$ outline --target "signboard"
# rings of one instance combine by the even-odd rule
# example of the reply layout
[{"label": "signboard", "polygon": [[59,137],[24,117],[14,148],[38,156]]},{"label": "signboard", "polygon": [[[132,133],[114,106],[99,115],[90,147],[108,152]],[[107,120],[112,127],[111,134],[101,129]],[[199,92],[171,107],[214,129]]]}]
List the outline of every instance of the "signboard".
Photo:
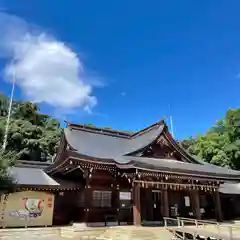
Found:
[{"label": "signboard", "polygon": [[23,198],[23,207],[25,208],[21,209],[12,211],[9,213],[9,216],[14,217],[18,217],[22,219],[29,217],[32,218],[36,218],[41,216],[43,211],[43,204],[44,200],[37,198]]},{"label": "signboard", "polygon": [[185,205],[186,207],[190,207],[190,198],[187,196],[184,197],[185,201]]},{"label": "signboard", "polygon": [[119,192],[119,199],[122,200],[131,200],[132,199],[131,194],[132,196],[131,192]]}]

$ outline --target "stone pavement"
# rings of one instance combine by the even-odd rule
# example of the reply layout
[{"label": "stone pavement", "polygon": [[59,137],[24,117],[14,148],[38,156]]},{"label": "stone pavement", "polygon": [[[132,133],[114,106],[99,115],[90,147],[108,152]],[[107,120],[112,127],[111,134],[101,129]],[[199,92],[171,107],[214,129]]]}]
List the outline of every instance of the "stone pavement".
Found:
[{"label": "stone pavement", "polygon": [[104,233],[99,236],[107,239],[118,240],[171,240],[172,234],[168,232],[168,231],[161,227],[140,227],[129,226],[125,227],[115,227],[106,229]]},{"label": "stone pavement", "polygon": [[[109,227],[95,228],[87,228],[86,230],[78,231],[74,231],[74,227],[70,226],[68,227],[62,227],[53,228],[55,227],[41,228],[33,228],[11,229],[0,229],[0,240],[15,240],[19,239],[26,240],[72,240],[122,240],[171,240],[173,235],[162,227],[146,227],[124,226]],[[223,227],[231,225],[234,228],[232,233],[236,234],[237,233],[240,237],[240,223],[231,222],[233,223],[224,223],[220,225]],[[216,230],[216,226],[208,225],[204,227],[206,230],[209,229],[209,231]]]},{"label": "stone pavement", "polygon": [[[172,240],[172,234],[166,230],[162,227],[146,227],[124,226],[111,227],[93,228],[87,228],[86,230],[78,231],[74,231],[74,227],[68,226],[70,227],[56,228],[36,228],[14,229],[0,229],[0,240],[38,240],[87,240]],[[238,232],[240,237],[240,224],[231,224],[234,228],[234,234]],[[211,226],[210,225],[203,227],[207,230],[211,231],[216,230],[216,226]],[[226,224],[220,224],[224,226]]]},{"label": "stone pavement", "polygon": [[55,231],[34,231],[31,229],[25,229],[13,231],[9,230],[10,231],[4,230],[4,232],[0,231],[0,240],[15,240],[19,239],[28,240],[59,240],[64,240],[68,239],[77,240],[85,240],[89,239],[94,240],[150,240],[171,240],[171,234],[163,228],[159,227],[146,227],[122,226],[118,226],[120,227],[104,228],[90,229],[88,230],[75,232],[73,235],[69,234],[69,236],[62,237],[59,231],[53,230]]}]

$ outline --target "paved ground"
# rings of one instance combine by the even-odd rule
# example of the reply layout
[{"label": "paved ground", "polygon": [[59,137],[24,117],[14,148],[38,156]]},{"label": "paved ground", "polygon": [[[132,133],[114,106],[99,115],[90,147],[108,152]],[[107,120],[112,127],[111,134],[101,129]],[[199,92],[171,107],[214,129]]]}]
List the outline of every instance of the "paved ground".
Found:
[{"label": "paved ground", "polygon": [[[220,224],[219,228],[217,225],[209,225],[211,224],[204,226],[199,226],[201,227],[205,230],[211,232],[215,232],[221,234],[225,234],[229,235],[229,230],[233,231],[232,232],[232,235],[236,237],[240,235],[240,224],[238,223],[231,223],[233,224],[226,223],[222,223],[224,224]],[[229,229],[230,228],[232,229]]]},{"label": "paved ground", "polygon": [[106,239],[117,240],[171,240],[171,234],[167,231],[162,228],[156,227],[152,228],[148,227],[140,227],[126,226],[128,227],[123,227],[103,228],[88,230],[75,233],[74,234],[73,238],[61,237],[59,233],[51,233],[50,231],[46,232],[38,232],[40,233],[29,231],[26,228],[25,231],[17,231],[10,234],[6,231],[5,233],[0,235],[0,240],[14,240],[18,239],[29,240],[58,240],[64,240],[68,239],[79,240],[85,240],[89,239],[94,240],[102,240]]},{"label": "paved ground", "polygon": [[[85,240],[89,239],[94,240],[171,240],[172,236],[168,231],[161,227],[145,227],[123,226],[117,226],[119,227],[105,228],[91,228],[84,231],[75,232],[65,232],[65,237],[61,237],[61,233],[60,228],[48,228],[30,229],[0,230],[0,240],[14,240],[18,239],[29,240],[63,240],[69,239],[76,240]],[[240,224],[232,224],[234,227],[234,234],[238,233],[240,236]],[[213,226],[205,226],[206,230],[212,231],[217,228]],[[65,228],[68,229],[68,227]]]},{"label": "paved ground", "polygon": [[105,232],[100,235],[100,237],[104,237],[108,239],[117,240],[171,240],[171,234],[167,231],[162,228],[158,227],[150,228],[152,227],[132,227],[128,226],[130,227],[119,227],[106,229]]}]

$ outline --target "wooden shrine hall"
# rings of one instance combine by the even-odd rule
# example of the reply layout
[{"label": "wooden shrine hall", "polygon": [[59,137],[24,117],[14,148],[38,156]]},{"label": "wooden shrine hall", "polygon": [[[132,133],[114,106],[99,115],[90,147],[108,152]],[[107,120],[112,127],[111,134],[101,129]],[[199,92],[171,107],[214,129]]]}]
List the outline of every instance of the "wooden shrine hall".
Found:
[{"label": "wooden shrine hall", "polygon": [[[135,133],[130,133],[84,125],[74,124],[68,122],[61,139],[60,146],[53,162],[44,168],[44,173],[59,183],[59,187],[47,188],[43,191],[51,191],[55,196],[53,215],[53,225],[62,224],[67,224],[71,222],[82,222],[94,225],[127,224],[133,224],[138,225],[148,223],[159,224],[163,223],[163,217],[183,217],[201,219],[216,219],[220,222],[224,219],[240,216],[240,210],[226,208],[229,204],[238,206],[240,195],[234,194],[235,190],[226,194],[222,193],[226,190],[223,184],[236,185],[240,179],[240,172],[212,165],[196,159],[183,149],[172,137],[164,121],[160,121]],[[63,183],[70,182],[67,187]]]},{"label": "wooden shrine hall", "polygon": [[58,179],[74,181],[78,186],[78,190],[64,191],[56,198],[54,211],[56,220],[95,223],[117,222],[119,224],[133,224],[138,225],[145,222],[161,222],[164,216],[175,217],[179,216],[200,219],[212,219],[223,220],[223,208],[219,188],[222,183],[236,183],[240,178],[240,172],[216,166],[200,161],[189,155],[172,137],[164,121],[160,121],[150,126],[132,134],[113,130],[83,125],[73,124],[68,122],[61,140],[60,146],[54,162],[51,166],[46,169],[46,173],[58,181]]}]

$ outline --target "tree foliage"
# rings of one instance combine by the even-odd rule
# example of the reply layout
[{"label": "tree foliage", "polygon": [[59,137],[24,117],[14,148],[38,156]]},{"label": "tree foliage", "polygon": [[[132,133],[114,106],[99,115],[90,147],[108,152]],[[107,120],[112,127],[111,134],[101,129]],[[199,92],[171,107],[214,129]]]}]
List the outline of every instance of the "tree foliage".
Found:
[{"label": "tree foliage", "polygon": [[[37,104],[32,104],[34,103],[23,101],[25,102],[13,101],[13,108],[8,134],[7,147],[5,153],[6,154],[10,153],[16,157],[14,158],[21,160],[44,161],[49,161],[53,156],[55,152],[58,145],[59,139],[61,132],[61,128],[59,122],[55,119],[46,114],[42,114]],[[0,95],[0,106],[2,110],[2,115],[0,115],[0,140],[2,144],[5,131],[6,121],[6,114],[8,106],[6,103],[6,98],[4,95]]]},{"label": "tree foliage", "polygon": [[1,194],[2,193],[12,191],[14,188],[14,182],[10,174],[9,168],[15,164],[16,158],[15,153],[10,151],[4,154],[1,151],[0,156],[0,196]]},{"label": "tree foliage", "polygon": [[0,187],[0,191],[9,191],[14,185],[11,178],[9,168],[18,160],[47,161],[51,160],[56,151],[56,147],[58,146],[59,138],[61,131],[60,123],[55,119],[47,115],[40,113],[38,105],[30,102],[22,101],[13,101],[11,119],[9,127],[6,150],[2,152],[2,146],[5,133],[9,102],[9,98],[0,93]]},{"label": "tree foliage", "polygon": [[214,126],[204,135],[199,136],[195,138],[191,138],[181,141],[181,145],[191,153],[195,155],[205,161],[209,163],[234,169],[240,170],[240,108],[228,110],[224,118],[218,120]]}]

